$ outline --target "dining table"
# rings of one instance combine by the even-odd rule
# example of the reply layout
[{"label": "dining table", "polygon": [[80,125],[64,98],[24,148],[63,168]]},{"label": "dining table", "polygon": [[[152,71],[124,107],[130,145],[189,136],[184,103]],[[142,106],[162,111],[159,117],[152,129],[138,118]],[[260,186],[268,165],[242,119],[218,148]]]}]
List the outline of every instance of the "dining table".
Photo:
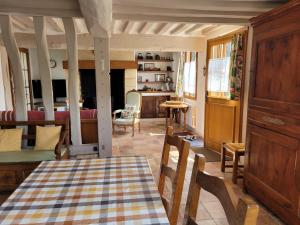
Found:
[{"label": "dining table", "polygon": [[[173,101],[167,101],[160,104],[161,109],[162,108],[165,108],[166,110],[166,127],[167,127],[169,123],[172,127],[173,123],[173,110],[179,110],[183,113],[184,117],[183,125],[183,129],[186,130],[187,126],[186,117],[187,112],[189,108],[189,106],[187,103],[183,102],[174,102],[173,104]],[[168,110],[169,112],[169,117],[168,114]]]},{"label": "dining table", "polygon": [[147,159],[145,156],[118,156],[109,158],[95,159],[44,161],[38,166],[0,207],[0,224],[25,224],[36,225],[49,224],[53,225],[68,224],[76,224],[80,225],[91,224],[123,224],[127,225],[142,224],[169,224],[167,216]]}]

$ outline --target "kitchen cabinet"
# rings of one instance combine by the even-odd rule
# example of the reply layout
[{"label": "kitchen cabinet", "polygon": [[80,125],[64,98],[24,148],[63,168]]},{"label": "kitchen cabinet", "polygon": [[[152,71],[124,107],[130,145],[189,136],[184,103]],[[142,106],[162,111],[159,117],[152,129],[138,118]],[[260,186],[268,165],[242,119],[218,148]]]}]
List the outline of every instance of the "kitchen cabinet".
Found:
[{"label": "kitchen cabinet", "polygon": [[160,108],[159,105],[164,102],[170,100],[170,96],[142,96],[141,119],[142,118],[163,118],[166,116],[166,112],[164,108]]}]

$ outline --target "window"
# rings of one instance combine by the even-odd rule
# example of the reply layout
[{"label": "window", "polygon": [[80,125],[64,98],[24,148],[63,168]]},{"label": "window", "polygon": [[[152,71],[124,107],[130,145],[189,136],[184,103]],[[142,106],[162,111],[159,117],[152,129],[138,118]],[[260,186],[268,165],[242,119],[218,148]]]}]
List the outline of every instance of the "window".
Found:
[{"label": "window", "polygon": [[183,76],[184,74],[183,81],[184,86],[183,84],[184,97],[192,99],[196,99],[197,89],[197,65],[198,53],[194,52],[189,52],[191,53],[185,53],[184,71]]},{"label": "window", "polygon": [[226,39],[215,43],[210,43],[208,49],[209,53],[208,58],[208,75],[207,86],[208,96],[212,97],[216,97],[229,98],[230,96],[230,82],[229,77],[230,63],[231,43],[231,39]]}]

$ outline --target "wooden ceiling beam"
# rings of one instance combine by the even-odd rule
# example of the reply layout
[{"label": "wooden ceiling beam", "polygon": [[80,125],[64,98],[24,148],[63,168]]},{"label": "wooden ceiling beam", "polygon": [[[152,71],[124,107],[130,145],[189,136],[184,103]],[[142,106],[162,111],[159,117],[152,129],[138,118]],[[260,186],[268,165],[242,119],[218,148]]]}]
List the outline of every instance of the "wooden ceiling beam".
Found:
[{"label": "wooden ceiling beam", "polygon": [[180,24],[171,30],[170,33],[172,35],[177,35],[183,32],[191,26],[191,24],[186,24],[182,23],[184,24]]},{"label": "wooden ceiling beam", "polygon": [[127,14],[134,14],[138,12],[140,14],[157,16],[155,15],[174,16],[178,16],[183,17],[187,16],[192,17],[203,17],[207,16],[212,17],[225,17],[233,18],[231,17],[240,18],[251,18],[261,13],[260,10],[256,11],[236,11],[230,10],[232,11],[216,10],[209,10],[187,9],[179,9],[165,8],[157,7],[159,8],[153,7],[135,6],[114,4],[113,7],[113,13],[118,14],[118,13]]},{"label": "wooden ceiling beam", "polygon": [[157,0],[113,0],[113,4],[124,5],[130,7],[132,6],[151,7],[170,9],[191,9],[206,10],[210,10],[241,11],[247,11],[262,12],[267,11],[279,6],[288,0],[263,0],[259,1],[255,0],[244,1],[238,0],[238,1],[208,0],[190,0],[186,1],[178,0],[163,0],[165,1]]},{"label": "wooden ceiling beam", "polygon": [[203,29],[203,26],[205,25],[201,24],[195,24],[195,25],[185,31],[185,34],[188,35],[192,34],[201,29]]},{"label": "wooden ceiling beam", "polygon": [[158,35],[162,35],[168,32],[174,25],[175,24],[169,23],[162,23],[162,25],[155,30],[155,34]]},{"label": "wooden ceiling beam", "polygon": [[153,16],[138,14],[120,14],[122,13],[115,14],[114,12],[113,17],[115,19],[121,20],[138,21],[146,21],[159,22],[180,23],[198,23],[203,24],[207,23],[216,24],[228,24],[241,25],[245,25],[249,23],[248,19],[236,18],[227,18],[207,17],[185,17],[165,16]]},{"label": "wooden ceiling beam", "polygon": [[126,22],[123,29],[123,33],[130,34],[134,26],[135,22],[130,21],[126,21]]},{"label": "wooden ceiling beam", "polygon": [[83,17],[77,0],[50,0],[52,1],[46,0],[25,0],[27,1],[21,0],[0,0],[0,13],[5,15],[9,14],[13,15],[17,15],[42,16],[65,17]]},{"label": "wooden ceiling beam", "polygon": [[153,23],[144,22],[138,31],[138,33],[143,34],[149,33],[148,32],[153,25]]}]

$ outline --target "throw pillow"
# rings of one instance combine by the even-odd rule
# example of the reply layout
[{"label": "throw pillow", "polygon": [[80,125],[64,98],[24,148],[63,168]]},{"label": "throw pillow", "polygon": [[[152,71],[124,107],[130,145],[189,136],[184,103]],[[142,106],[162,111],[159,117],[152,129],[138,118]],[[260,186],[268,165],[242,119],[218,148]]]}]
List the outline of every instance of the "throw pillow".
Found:
[{"label": "throw pillow", "polygon": [[21,128],[18,128],[14,129],[0,129],[0,152],[15,151],[21,151],[22,137],[23,129]]},{"label": "throw pillow", "polygon": [[61,129],[63,127],[59,126],[51,127],[47,127],[37,126],[36,129],[36,141],[35,145],[34,150],[54,150],[59,141]]},{"label": "throw pillow", "polygon": [[136,106],[134,105],[126,104],[125,107],[124,111],[123,109],[121,113],[121,118],[126,119],[130,119],[134,117],[134,113]]}]

